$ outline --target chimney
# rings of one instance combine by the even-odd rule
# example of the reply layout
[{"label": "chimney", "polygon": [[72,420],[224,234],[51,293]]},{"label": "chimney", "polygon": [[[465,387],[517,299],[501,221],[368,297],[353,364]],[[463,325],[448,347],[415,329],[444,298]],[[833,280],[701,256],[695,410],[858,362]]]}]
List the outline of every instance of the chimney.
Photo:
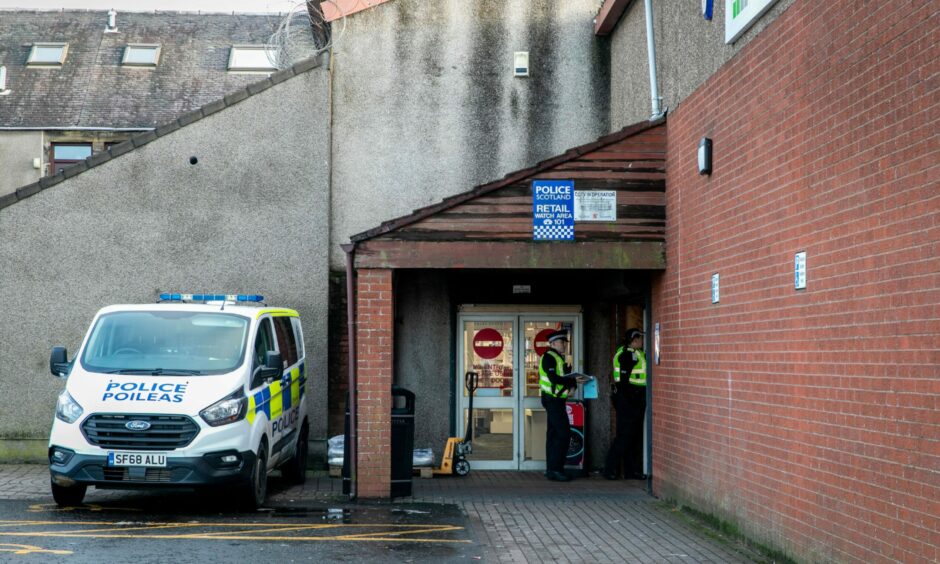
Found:
[{"label": "chimney", "polygon": [[116,20],[117,12],[113,8],[108,11],[108,19],[107,26],[104,31],[107,33],[117,33]]}]

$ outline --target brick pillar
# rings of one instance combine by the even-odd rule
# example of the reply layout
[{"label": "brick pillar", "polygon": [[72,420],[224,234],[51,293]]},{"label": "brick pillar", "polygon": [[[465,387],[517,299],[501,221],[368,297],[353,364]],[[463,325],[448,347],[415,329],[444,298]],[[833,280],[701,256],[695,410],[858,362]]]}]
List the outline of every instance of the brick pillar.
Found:
[{"label": "brick pillar", "polygon": [[392,269],[362,269],[358,271],[357,285],[356,334],[358,403],[357,408],[358,429],[357,492],[360,498],[390,498],[391,464],[391,394],[393,363],[393,312]]}]

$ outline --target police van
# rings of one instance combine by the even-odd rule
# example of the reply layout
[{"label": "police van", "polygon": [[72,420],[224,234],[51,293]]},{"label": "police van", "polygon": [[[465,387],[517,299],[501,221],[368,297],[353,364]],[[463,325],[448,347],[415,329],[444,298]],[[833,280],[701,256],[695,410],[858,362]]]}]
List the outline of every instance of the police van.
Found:
[{"label": "police van", "polygon": [[268,472],[278,467],[286,480],[299,484],[305,481],[309,427],[305,399],[306,367],[300,318],[295,310],[266,307],[260,295],[162,294],[156,304],[108,306],[98,311],[75,357],[69,362],[65,347],[53,347],[49,364],[52,374],[67,380],[58,400],[48,449],[53,497],[60,506],[81,504],[88,488],[219,487],[236,492],[241,505],[252,510],[265,502]]}]

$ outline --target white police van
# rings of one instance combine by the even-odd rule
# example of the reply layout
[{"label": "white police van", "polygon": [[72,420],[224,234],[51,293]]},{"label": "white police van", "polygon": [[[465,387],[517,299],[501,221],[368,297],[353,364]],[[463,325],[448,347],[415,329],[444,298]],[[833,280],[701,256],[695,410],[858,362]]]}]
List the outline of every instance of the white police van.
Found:
[{"label": "white police van", "polygon": [[66,379],[66,388],[59,396],[48,448],[53,498],[60,506],[81,504],[88,486],[103,488],[199,487],[233,487],[242,505],[253,509],[264,503],[268,471],[279,467],[286,479],[298,484],[305,480],[309,426],[305,399],[306,373],[301,323],[296,310],[265,307],[261,295],[162,294],[157,304],[108,306],[98,312],[74,359],[69,363],[65,347],[52,347],[50,372]]}]

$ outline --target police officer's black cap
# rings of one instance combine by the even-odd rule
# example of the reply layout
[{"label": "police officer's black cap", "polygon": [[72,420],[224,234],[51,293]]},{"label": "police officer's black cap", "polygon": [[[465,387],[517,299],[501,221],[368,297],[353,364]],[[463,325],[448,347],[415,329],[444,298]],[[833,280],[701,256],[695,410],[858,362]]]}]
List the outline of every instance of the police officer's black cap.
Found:
[{"label": "police officer's black cap", "polygon": [[562,339],[566,341],[568,340],[568,332],[563,330],[561,331],[556,331],[548,335],[547,340],[550,344],[551,343],[556,340]]},{"label": "police officer's black cap", "polygon": [[627,330],[625,337],[626,342],[630,342],[637,337],[642,337],[646,334],[636,328],[632,328]]}]

